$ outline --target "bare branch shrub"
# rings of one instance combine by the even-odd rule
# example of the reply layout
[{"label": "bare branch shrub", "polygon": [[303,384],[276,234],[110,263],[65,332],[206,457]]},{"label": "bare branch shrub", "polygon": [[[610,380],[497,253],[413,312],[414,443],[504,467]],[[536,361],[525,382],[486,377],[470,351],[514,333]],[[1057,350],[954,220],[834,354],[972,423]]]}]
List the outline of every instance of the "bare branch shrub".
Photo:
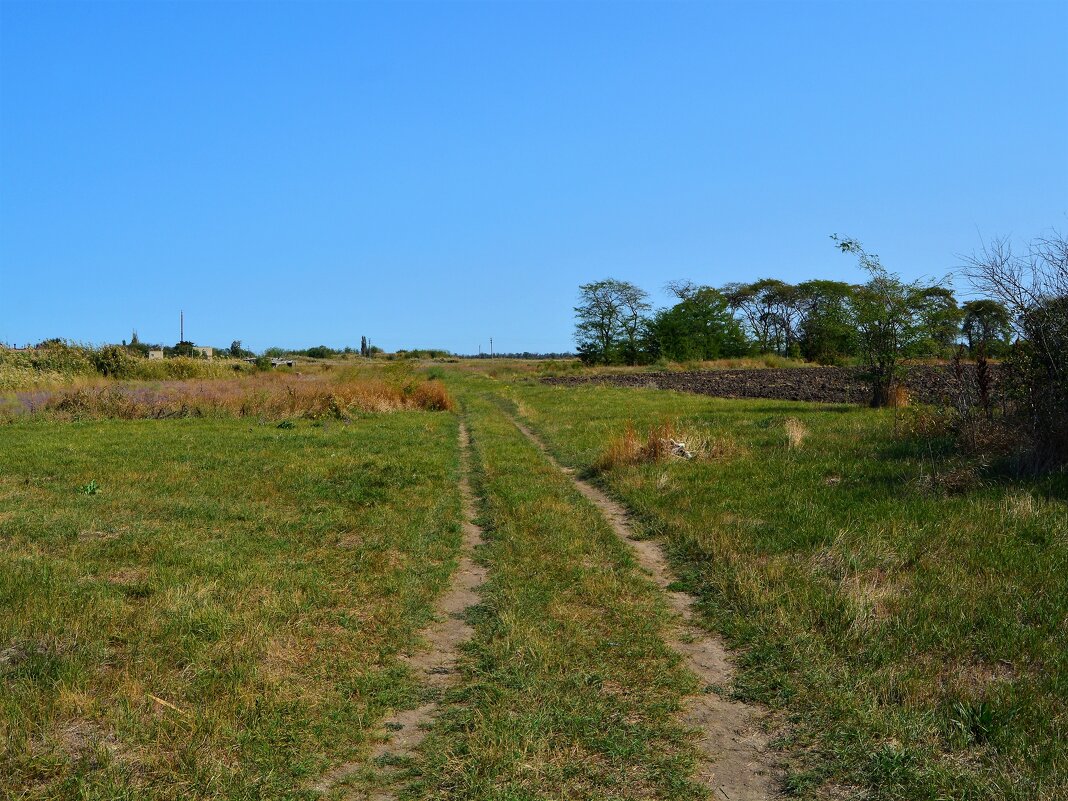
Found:
[{"label": "bare branch shrub", "polygon": [[1028,455],[1020,466],[1039,471],[1068,461],[1068,239],[1056,231],[1031,241],[1023,253],[1015,253],[1009,238],[996,238],[965,259],[964,271],[976,287],[1003,303],[1010,313],[1018,337],[1005,363],[1006,421],[1014,426]]}]

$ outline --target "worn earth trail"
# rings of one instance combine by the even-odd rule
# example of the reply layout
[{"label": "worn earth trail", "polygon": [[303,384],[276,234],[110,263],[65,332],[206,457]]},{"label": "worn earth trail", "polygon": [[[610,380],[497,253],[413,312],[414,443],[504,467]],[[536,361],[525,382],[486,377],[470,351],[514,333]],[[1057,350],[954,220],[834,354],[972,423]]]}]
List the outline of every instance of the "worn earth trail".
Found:
[{"label": "worn earth trail", "polygon": [[769,751],[767,739],[759,725],[762,712],[756,707],[726,698],[710,688],[730,685],[734,669],[726,649],[718,638],[696,624],[693,610],[694,596],[670,588],[675,579],[660,546],[653,541],[637,539],[630,525],[625,509],[592,484],[578,477],[573,469],[561,466],[538,436],[514,416],[513,421],[519,430],[546,455],[555,466],[569,475],[579,491],[601,511],[619,537],[632,548],[640,565],[664,593],[681,620],[668,637],[668,645],[682,655],[686,664],[706,686],[706,693],[689,698],[682,721],[700,732],[700,749],[703,757],[697,778],[707,786],[715,799],[734,801],[766,801],[777,798],[777,768]]},{"label": "worn earth trail", "polygon": [[[474,629],[463,619],[466,610],[479,602],[478,589],[486,579],[486,569],[473,560],[474,549],[482,543],[482,529],[474,522],[476,515],[474,495],[470,482],[470,438],[466,426],[460,422],[461,473],[460,486],[462,503],[463,533],[460,558],[450,586],[435,608],[436,622],[421,633],[428,647],[403,659],[421,679],[423,686],[437,695],[455,681],[455,669],[461,645],[471,638]],[[315,789],[325,793],[346,778],[354,775],[369,766],[377,771],[379,779],[389,780],[392,764],[414,757],[438,708],[437,701],[431,701],[416,708],[397,712],[384,720],[381,727],[381,740],[374,745],[367,760],[344,764],[322,777]],[[365,797],[370,801],[393,801],[395,794],[387,789],[377,789]]]}]

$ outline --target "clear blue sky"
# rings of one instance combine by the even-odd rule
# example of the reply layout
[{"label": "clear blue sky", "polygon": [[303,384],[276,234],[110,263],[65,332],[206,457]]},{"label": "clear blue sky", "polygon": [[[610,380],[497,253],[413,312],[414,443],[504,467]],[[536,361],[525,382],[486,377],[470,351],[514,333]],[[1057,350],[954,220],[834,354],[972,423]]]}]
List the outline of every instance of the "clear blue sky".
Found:
[{"label": "clear blue sky", "polygon": [[179,309],[185,309],[188,338],[221,346],[240,338],[250,347],[358,344],[364,334],[387,349],[434,346],[473,353],[493,336],[497,350],[563,350],[572,347],[572,311],[579,283],[610,275],[639,283],[663,302],[663,282],[680,277],[714,285],[759,277],[861,279],[852,261],[831,249],[833,232],[856,236],[905,277],[945,274],[985,236],[1010,233],[1023,240],[1054,226],[1068,230],[1068,3],[409,3],[18,3],[0,1],[0,340],[21,344],[52,336],[95,342],[122,340],[135,328],[146,341],[176,342]]}]

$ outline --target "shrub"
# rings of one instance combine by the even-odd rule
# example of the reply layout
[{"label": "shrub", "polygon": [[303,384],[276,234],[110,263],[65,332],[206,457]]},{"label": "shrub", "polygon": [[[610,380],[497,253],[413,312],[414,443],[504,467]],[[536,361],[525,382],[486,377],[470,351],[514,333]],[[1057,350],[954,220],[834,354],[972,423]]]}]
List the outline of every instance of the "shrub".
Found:
[{"label": "shrub", "polygon": [[124,348],[113,345],[107,345],[92,352],[91,357],[96,371],[106,377],[127,377],[131,371],[134,364],[138,361],[138,357],[132,355]]},{"label": "shrub", "polygon": [[411,395],[412,401],[417,408],[432,411],[452,411],[455,407],[455,403],[444,385],[440,381],[431,380],[416,386]]},{"label": "shrub", "polygon": [[1029,242],[1025,254],[1015,255],[1008,240],[996,239],[968,259],[966,269],[975,284],[998,300],[1009,311],[1020,337],[1010,351],[1004,367],[1005,422],[1014,428],[1028,455],[1018,465],[1034,471],[1068,463],[1068,304],[1068,239],[1056,232]]}]

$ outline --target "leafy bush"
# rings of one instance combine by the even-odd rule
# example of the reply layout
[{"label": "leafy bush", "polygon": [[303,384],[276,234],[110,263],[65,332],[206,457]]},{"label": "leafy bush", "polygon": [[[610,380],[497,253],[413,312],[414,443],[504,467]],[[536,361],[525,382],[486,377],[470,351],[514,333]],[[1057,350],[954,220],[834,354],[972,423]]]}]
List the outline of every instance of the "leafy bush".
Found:
[{"label": "leafy bush", "polygon": [[127,377],[139,358],[133,356],[124,348],[113,345],[108,345],[91,352],[92,361],[97,372],[106,377]]}]

